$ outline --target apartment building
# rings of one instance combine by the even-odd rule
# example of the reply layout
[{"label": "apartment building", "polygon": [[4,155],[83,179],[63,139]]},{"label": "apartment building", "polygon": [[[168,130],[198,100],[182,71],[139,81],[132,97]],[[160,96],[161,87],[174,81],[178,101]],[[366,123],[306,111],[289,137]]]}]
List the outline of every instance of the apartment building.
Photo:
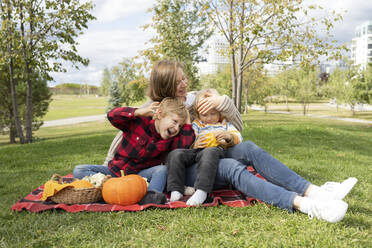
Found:
[{"label": "apartment building", "polygon": [[372,21],[367,21],[356,27],[355,37],[352,39],[351,46],[351,58],[353,62],[355,65],[359,65],[361,69],[365,69],[368,63],[368,62],[372,62],[371,60],[372,58]]}]

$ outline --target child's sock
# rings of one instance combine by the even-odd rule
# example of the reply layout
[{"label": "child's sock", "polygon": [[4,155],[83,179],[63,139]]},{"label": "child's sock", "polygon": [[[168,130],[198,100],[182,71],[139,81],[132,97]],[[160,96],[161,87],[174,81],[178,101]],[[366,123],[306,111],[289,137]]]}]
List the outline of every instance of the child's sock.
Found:
[{"label": "child's sock", "polygon": [[183,194],[177,191],[172,191],[171,194],[170,198],[170,202],[172,202],[180,200],[182,198]]},{"label": "child's sock", "polygon": [[186,203],[187,205],[191,206],[195,206],[200,205],[206,200],[207,196],[207,192],[203,191],[204,190],[197,189],[195,193],[190,197]]}]

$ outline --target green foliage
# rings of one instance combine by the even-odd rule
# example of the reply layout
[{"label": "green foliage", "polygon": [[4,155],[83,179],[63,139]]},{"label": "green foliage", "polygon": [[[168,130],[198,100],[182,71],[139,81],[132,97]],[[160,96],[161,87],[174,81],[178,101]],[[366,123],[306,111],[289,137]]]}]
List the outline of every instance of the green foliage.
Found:
[{"label": "green foliage", "polygon": [[110,86],[109,91],[109,101],[107,111],[111,110],[113,108],[118,107],[122,105],[128,106],[132,103],[143,100],[145,97],[145,91],[148,85],[147,81],[143,75],[138,69],[133,62],[133,61],[125,57],[118,65],[112,67],[110,71],[105,69],[104,76]]},{"label": "green foliage", "polygon": [[107,96],[109,94],[109,90],[111,83],[112,80],[111,77],[109,70],[106,66],[105,69],[104,69],[101,81],[101,85],[100,90],[102,95]]},{"label": "green foliage", "polygon": [[260,66],[256,65],[251,67],[246,71],[244,76],[245,82],[244,87],[246,91],[244,95],[245,111],[247,113],[247,106],[253,104],[253,103],[264,107],[265,111],[267,111],[267,105],[273,92],[273,85],[267,76],[263,73],[263,69],[262,65]]},{"label": "green foliage", "polygon": [[[80,56],[77,51],[77,43],[76,39],[87,26],[88,21],[95,19],[89,12],[92,10],[93,6],[91,2],[86,2],[82,3],[78,0],[62,0],[58,1],[50,0],[24,0],[12,1],[8,0],[0,2],[0,36],[1,40],[0,49],[0,54],[4,55],[0,58],[0,65],[5,64],[9,66],[9,81],[11,85],[11,95],[13,104],[14,120],[21,143],[23,143],[23,128],[20,126],[18,114],[18,105],[20,101],[16,99],[17,95],[14,91],[15,85],[13,81],[22,81],[26,82],[26,120],[25,124],[26,136],[25,143],[32,142],[32,130],[35,122],[37,123],[38,119],[33,120],[34,115],[33,111],[39,109],[34,107],[34,93],[43,91],[42,85],[33,79],[35,75],[46,80],[52,80],[50,72],[65,72],[66,70],[63,65],[63,61],[70,61],[74,67],[78,69],[78,64],[88,65],[89,60]],[[20,68],[17,74],[12,73],[15,61]],[[23,86],[19,82],[17,87]],[[20,110],[24,106],[19,106]]]},{"label": "green foliage", "polygon": [[143,51],[142,54],[152,63],[162,59],[169,59],[183,62],[186,75],[188,76],[190,89],[198,89],[199,81],[196,64],[200,59],[198,53],[205,41],[209,38],[212,33],[206,21],[206,16],[200,15],[198,1],[184,0],[157,0],[155,5],[151,10],[153,13],[152,23],[144,26],[144,29],[151,28],[155,30],[156,36],[149,41],[153,46]]},{"label": "green foliage", "polygon": [[[9,134],[11,144],[15,142],[14,138],[16,135],[15,131],[12,107],[12,103],[10,97],[10,86],[9,81],[7,77],[8,75],[6,70],[0,68],[0,80],[3,82],[0,86],[0,97],[3,99],[0,103],[0,110],[1,114],[0,123],[0,127],[1,133],[5,134]],[[39,129],[43,122],[42,120],[43,116],[47,113],[48,107],[51,100],[51,95],[48,89],[47,82],[45,79],[41,78],[40,74],[38,74],[33,76],[32,81],[35,87],[32,93],[32,101],[34,102],[32,111],[33,117],[33,123],[32,130],[35,131]],[[25,81],[21,81],[19,80],[16,87],[17,101],[19,107],[20,119],[22,125],[25,126],[27,109],[26,110],[27,85]]]},{"label": "green foliage", "polygon": [[356,85],[356,87],[359,92],[361,102],[364,103],[372,104],[372,62],[370,62],[365,70],[362,72],[361,79],[359,82],[360,83]]},{"label": "green foliage", "polygon": [[122,99],[120,90],[117,81],[113,81],[110,87],[110,93],[108,101],[108,105],[106,111],[107,112],[108,112],[113,109],[119,107],[121,107],[122,103]]},{"label": "green foliage", "polygon": [[340,68],[336,68],[330,75],[328,79],[328,84],[326,84],[323,88],[325,94],[330,98],[334,99],[334,100],[336,104],[337,112],[338,110],[338,106],[345,102],[345,96],[347,88],[345,87],[346,79],[346,75],[345,71],[341,70]]},{"label": "green foliage", "polygon": [[315,99],[317,95],[319,82],[318,73],[313,66],[305,66],[307,65],[296,68],[291,68],[282,72],[273,78],[274,86],[274,93],[284,96],[285,98],[288,111],[289,111],[288,100],[290,97],[295,99],[301,103],[303,107],[303,114],[306,115],[308,108],[310,102]]},{"label": "green foliage", "polygon": [[140,76],[135,79],[129,82],[126,90],[130,94],[128,95],[128,99],[130,99],[130,103],[141,101],[145,98],[145,92],[148,86],[148,81],[144,76]]},{"label": "green foliage", "polygon": [[201,86],[202,89],[210,88],[214,88],[215,89],[222,95],[226,95],[230,97],[231,97],[231,68],[228,66],[226,66],[220,70],[218,70],[216,74],[212,74],[204,75],[201,78],[202,85]]},{"label": "green foliage", "polygon": [[[231,63],[234,68],[232,78],[232,97],[238,109],[240,109],[241,95],[244,80],[244,76],[243,72],[256,63],[270,63],[274,61],[289,61],[293,59],[297,59],[305,65],[311,64],[322,56],[335,58],[339,58],[342,50],[346,49],[346,45],[342,46],[336,46],[330,35],[335,22],[341,21],[342,17],[334,11],[327,10],[315,4],[309,6],[305,0],[268,0],[264,1],[248,0],[238,0],[216,1],[202,0],[203,14],[207,15],[210,21],[219,33],[225,37],[227,43],[229,44],[228,53],[232,59]],[[317,31],[322,29],[322,34]]]}]

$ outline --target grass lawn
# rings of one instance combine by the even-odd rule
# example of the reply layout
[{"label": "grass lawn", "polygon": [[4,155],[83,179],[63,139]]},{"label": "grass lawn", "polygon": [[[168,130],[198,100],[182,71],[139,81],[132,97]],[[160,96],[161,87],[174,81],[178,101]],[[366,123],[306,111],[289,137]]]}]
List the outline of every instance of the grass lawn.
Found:
[{"label": "grass lawn", "polygon": [[79,95],[53,95],[52,100],[49,106],[48,113],[44,116],[44,121],[83,116],[105,114],[105,109],[107,105],[108,97],[97,97],[97,98],[93,95],[82,95],[80,98]]},{"label": "grass lawn", "polygon": [[[94,95],[82,95],[80,98],[79,95],[53,95],[52,100],[49,106],[48,112],[45,116],[43,120],[46,121],[68,118],[84,116],[105,114],[105,112],[108,102],[108,97],[104,96],[97,97]],[[145,102],[145,100],[141,101],[142,102],[131,104],[134,106],[139,106]]]},{"label": "grass lawn", "polygon": [[205,247],[372,247],[372,126],[325,120],[255,112],[245,116],[244,139],[253,141],[307,179],[316,184],[322,184],[328,181],[341,181],[350,176],[358,177],[359,182],[345,200],[349,205],[349,209],[343,221],[333,224],[315,219],[310,220],[306,215],[299,213],[290,214],[275,207],[259,204],[252,207],[234,208],[222,206],[209,208],[193,208],[169,210],[151,209],[140,212],[80,213],[73,214],[60,211],[49,211],[37,214],[25,212],[18,213],[10,210],[12,204],[49,179],[53,173],[66,174],[71,173],[74,166],[78,164],[101,164],[116,130],[105,122],[89,123],[73,126],[43,128],[36,132],[37,142],[26,145],[9,145],[0,141],[0,193],[2,201],[0,203],[0,247]]},{"label": "grass lawn", "polygon": [[[324,115],[337,117],[344,118],[354,118],[368,120],[372,120],[372,111],[356,111],[354,116],[352,115],[352,111],[350,110],[339,107],[337,112],[336,107],[328,104],[328,101],[317,101],[319,102],[314,102],[310,104],[308,110],[308,114],[317,115]],[[274,104],[276,103],[269,103],[268,106],[268,110],[275,111],[288,111],[286,104],[284,103]],[[299,103],[289,103],[288,105],[290,113],[296,113],[303,114],[303,106]]]}]

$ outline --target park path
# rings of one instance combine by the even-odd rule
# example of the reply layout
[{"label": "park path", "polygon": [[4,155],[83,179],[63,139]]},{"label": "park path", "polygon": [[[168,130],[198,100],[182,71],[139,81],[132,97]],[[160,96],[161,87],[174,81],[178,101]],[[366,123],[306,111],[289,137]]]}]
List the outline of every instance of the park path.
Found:
[{"label": "park path", "polygon": [[84,116],[78,117],[68,118],[55,120],[49,121],[44,121],[44,124],[41,126],[44,127],[60,126],[67,125],[72,125],[87,122],[100,121],[106,119],[106,114],[103,114],[101,115]]},{"label": "park path", "polygon": [[[55,126],[72,125],[87,122],[99,121],[104,120],[105,120],[107,115],[104,114],[100,115],[86,116],[70,118],[49,121],[45,121],[42,127],[50,127]],[[350,118],[343,118],[325,115],[321,115],[307,114],[306,117],[317,118],[329,119],[350,122],[368,124],[372,124],[372,121],[360,119]],[[298,113],[289,112],[281,111],[273,111],[269,110],[266,112],[276,114],[286,114],[298,116],[303,116],[302,114]],[[256,107],[251,108],[254,110],[263,111],[263,110],[264,109]]]}]

